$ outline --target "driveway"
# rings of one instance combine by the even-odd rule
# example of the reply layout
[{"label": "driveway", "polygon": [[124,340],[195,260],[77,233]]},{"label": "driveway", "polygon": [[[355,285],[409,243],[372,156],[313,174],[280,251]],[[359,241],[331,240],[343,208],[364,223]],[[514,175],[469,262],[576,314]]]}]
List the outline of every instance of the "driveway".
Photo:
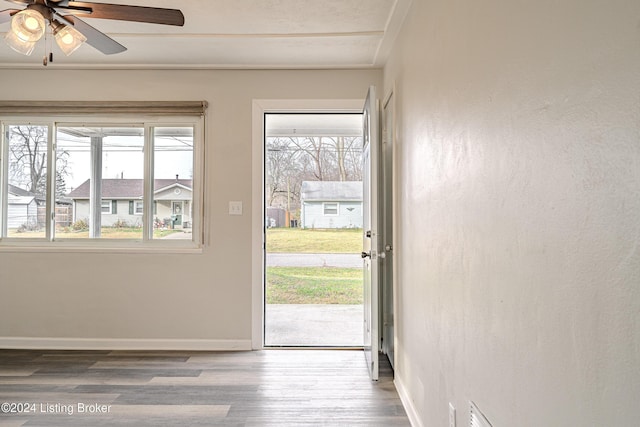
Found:
[{"label": "driveway", "polygon": [[269,267],[273,266],[284,267],[322,267],[363,268],[363,262],[360,254],[337,254],[333,253],[315,254],[273,253],[266,254],[266,265]]}]

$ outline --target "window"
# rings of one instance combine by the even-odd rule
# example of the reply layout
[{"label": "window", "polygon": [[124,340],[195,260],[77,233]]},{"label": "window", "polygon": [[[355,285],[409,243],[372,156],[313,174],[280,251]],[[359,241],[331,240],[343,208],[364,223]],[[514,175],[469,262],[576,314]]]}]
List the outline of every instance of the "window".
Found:
[{"label": "window", "polygon": [[325,202],[327,203],[323,203],[323,207],[324,215],[327,216],[337,216],[338,214],[338,208],[339,206],[337,202]]},{"label": "window", "polygon": [[45,237],[37,214],[46,203],[46,189],[49,178],[47,173],[48,157],[49,133],[48,126],[38,124],[14,123],[3,128],[4,146],[0,154],[0,158],[7,158],[6,164],[0,177],[4,177],[3,184],[4,191],[3,204],[3,230],[5,236],[9,235],[14,238],[25,238],[31,236]]},{"label": "window", "polygon": [[191,208],[193,199],[192,167],[194,156],[193,132],[189,129],[170,127],[154,127],[154,167],[153,198],[155,207],[154,218],[160,229],[173,232],[173,239],[186,239],[191,237],[189,233],[193,225],[193,212]]},{"label": "window", "polygon": [[112,202],[109,200],[102,200],[101,205],[101,213],[104,214],[111,214],[112,212]]},{"label": "window", "polygon": [[[169,118],[146,116],[144,122],[138,122],[138,113],[122,114],[99,121],[96,115],[63,117],[49,116],[22,118],[0,117],[1,136],[0,167],[0,246],[26,244],[71,246],[87,242],[108,246],[114,242],[137,241],[132,247],[198,247],[202,217],[201,213],[202,201],[201,196],[203,107],[199,114],[173,115]],[[0,101],[0,115],[4,109]]]}]

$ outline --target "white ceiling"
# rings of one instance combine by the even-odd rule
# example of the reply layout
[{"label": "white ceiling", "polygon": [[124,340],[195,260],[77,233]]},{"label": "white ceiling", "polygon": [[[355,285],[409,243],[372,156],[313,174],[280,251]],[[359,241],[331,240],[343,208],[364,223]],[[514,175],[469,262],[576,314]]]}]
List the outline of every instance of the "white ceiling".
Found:
[{"label": "white ceiling", "polygon": [[[180,27],[86,18],[86,22],[114,39],[128,48],[126,52],[113,55],[104,55],[87,44],[83,46],[67,58],[53,42],[54,62],[48,66],[68,68],[342,68],[379,67],[383,65],[392,43],[412,0],[111,0],[105,1],[97,0],[93,3],[110,3],[181,9],[185,17],[185,27]],[[27,57],[12,51],[4,41],[0,41],[0,67],[41,67],[46,49],[44,39],[38,43],[33,54]],[[20,8],[16,4],[0,0],[0,10]],[[8,22],[0,25],[0,36],[4,37],[10,26]]]},{"label": "white ceiling", "polygon": [[292,136],[296,137],[313,136],[354,136],[352,137],[362,136],[362,131],[363,127],[362,120],[362,114],[292,114],[277,113],[273,114],[267,114],[265,118],[265,136],[272,137]]}]

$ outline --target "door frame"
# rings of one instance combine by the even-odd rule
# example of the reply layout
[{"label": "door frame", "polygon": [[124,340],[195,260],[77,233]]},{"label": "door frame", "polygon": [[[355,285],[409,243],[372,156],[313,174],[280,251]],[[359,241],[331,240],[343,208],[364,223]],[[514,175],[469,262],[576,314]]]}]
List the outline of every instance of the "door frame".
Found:
[{"label": "door frame", "polygon": [[[385,287],[391,285],[393,325],[392,350],[392,360],[390,360],[393,370],[397,366],[396,361],[397,347],[398,343],[397,334],[398,328],[396,322],[398,310],[398,299],[399,295],[398,290],[398,266],[399,262],[398,247],[399,232],[398,225],[398,185],[399,179],[398,156],[399,152],[397,130],[397,94],[395,80],[391,86],[390,90],[386,93],[380,106],[382,127],[381,125],[382,140],[386,137],[386,130],[387,120],[386,113],[388,104],[391,108],[391,128],[388,133],[390,135],[392,147],[391,152],[391,180],[392,196],[391,200],[392,204],[391,211],[392,247],[391,254],[386,254],[387,257],[391,257],[393,261],[393,267],[391,280],[391,284],[382,281],[381,290],[382,294],[386,291]],[[382,335],[385,339],[389,339],[385,335],[385,307],[383,298],[381,310],[381,327]],[[381,348],[385,351],[385,346],[381,344]],[[382,156],[384,160],[384,153],[383,152]],[[384,146],[381,151],[384,151]]]},{"label": "door frame", "polygon": [[264,349],[264,279],[265,275],[264,266],[265,243],[264,226],[264,161],[265,157],[264,146],[264,113],[361,113],[364,99],[324,99],[320,100],[302,99],[254,99],[252,105],[252,176],[251,223],[252,243],[251,260],[252,282],[252,318],[251,323],[252,349],[259,350]]}]

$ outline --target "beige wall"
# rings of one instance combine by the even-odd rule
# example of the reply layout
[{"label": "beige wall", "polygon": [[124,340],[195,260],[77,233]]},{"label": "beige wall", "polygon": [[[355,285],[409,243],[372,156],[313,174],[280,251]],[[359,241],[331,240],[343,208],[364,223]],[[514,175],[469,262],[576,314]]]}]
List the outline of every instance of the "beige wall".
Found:
[{"label": "beige wall", "polygon": [[418,421],[425,426],[448,426],[448,402],[458,409],[458,426],[468,425],[469,401],[474,401],[495,426],[637,426],[637,406],[640,401],[640,149],[640,2],[615,0],[513,2],[505,0],[482,1],[414,1],[384,76],[387,94],[396,83],[398,121],[399,223],[398,267],[400,284],[396,322],[398,349],[396,379]]},{"label": "beige wall", "polygon": [[[206,213],[207,245],[202,255],[72,253],[0,253],[0,337],[73,338],[89,339],[228,340],[251,346],[251,216],[252,174],[261,172],[252,170],[252,99],[363,99],[370,84],[381,84],[381,70],[361,71],[75,71],[40,69],[35,70],[0,70],[0,91],[2,99],[57,100],[205,100],[209,102],[206,138]],[[228,216],[228,203],[232,200],[244,202],[243,216]]]}]

